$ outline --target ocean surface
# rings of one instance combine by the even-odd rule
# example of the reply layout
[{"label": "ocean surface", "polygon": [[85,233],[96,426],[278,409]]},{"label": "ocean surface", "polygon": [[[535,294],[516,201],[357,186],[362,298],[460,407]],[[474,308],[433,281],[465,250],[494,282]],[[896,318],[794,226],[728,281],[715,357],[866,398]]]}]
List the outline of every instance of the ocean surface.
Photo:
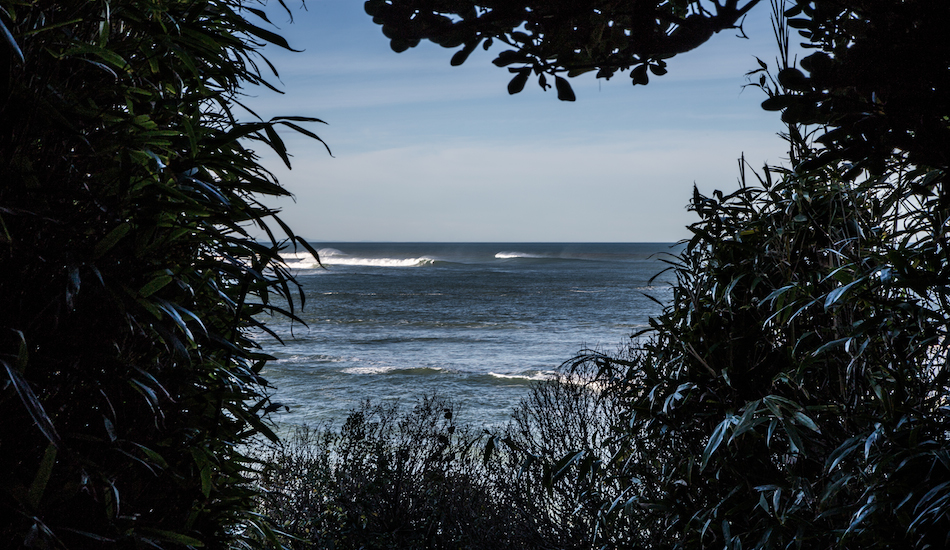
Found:
[{"label": "ocean surface", "polygon": [[337,424],[363,400],[397,400],[410,405],[423,394],[437,392],[459,404],[461,421],[487,427],[502,425],[533,382],[550,377],[559,366],[585,348],[608,352],[618,350],[661,309],[647,294],[665,303],[671,291],[667,279],[649,280],[667,266],[660,260],[673,250],[672,244],[436,243],[313,243],[325,268],[321,268],[310,254],[301,251],[283,255],[305,290],[306,304],[300,315],[306,326],[275,317],[263,318],[285,343],[263,334],[258,338],[265,350],[277,358],[266,366],[263,374],[275,387],[275,400],[290,408],[274,417],[280,424]]}]

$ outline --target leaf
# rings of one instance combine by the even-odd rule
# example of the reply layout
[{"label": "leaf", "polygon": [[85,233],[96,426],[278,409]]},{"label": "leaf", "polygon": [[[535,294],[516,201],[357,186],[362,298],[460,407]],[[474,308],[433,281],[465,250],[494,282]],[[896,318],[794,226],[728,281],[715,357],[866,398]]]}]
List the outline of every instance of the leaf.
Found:
[{"label": "leaf", "polygon": [[81,281],[78,267],[72,267],[69,269],[66,296],[67,307],[71,308],[74,306],[74,298],[79,293],[81,285]]},{"label": "leaf", "polygon": [[843,286],[836,288],[829,292],[824,303],[824,308],[826,311],[830,308],[855,285],[863,281],[865,277],[862,277]]},{"label": "leaf", "polygon": [[[299,133],[300,133],[318,141],[323,144],[329,155],[332,157],[333,155],[327,143],[316,134],[298,125],[279,119],[289,119],[292,117],[278,117],[272,120],[272,122],[277,122],[291,128]],[[323,121],[316,119],[309,120],[323,123]]]},{"label": "leaf", "polygon": [[93,257],[96,259],[100,258],[113,247],[131,230],[131,226],[127,222],[121,224],[110,231],[95,247],[93,253]]},{"label": "leaf", "polygon": [[267,42],[281,47],[290,51],[299,52],[303,50],[296,50],[290,47],[286,39],[275,33],[249,23],[245,20],[242,26],[242,30]]},{"label": "leaf", "polygon": [[804,426],[813,431],[820,434],[821,432],[819,428],[815,422],[801,411],[796,411],[793,416],[797,423]]},{"label": "leaf", "polygon": [[700,469],[703,470],[712,456],[721,444],[727,431],[735,422],[735,417],[731,415],[718,424],[711,435],[703,452],[701,460]]},{"label": "leaf", "polygon": [[479,39],[466,43],[464,47],[453,55],[450,62],[451,66],[458,66],[463,64],[467,59],[471,53],[475,50],[481,40]]},{"label": "leaf", "polygon": [[788,90],[805,92],[806,91],[810,91],[812,88],[808,79],[801,71],[795,68],[785,68],[778,73],[778,79],[780,84]]},{"label": "leaf", "polygon": [[762,102],[761,107],[767,111],[778,111],[787,108],[794,100],[792,96],[782,95],[771,97]]},{"label": "leaf", "polygon": [[500,52],[500,53],[492,63],[499,67],[503,67],[518,62],[526,62],[527,60],[526,56],[519,52],[512,50],[508,50]]},{"label": "leaf", "polygon": [[582,460],[587,455],[587,451],[578,451],[573,453],[566,455],[553,464],[551,467],[552,474],[549,479],[550,485],[551,487],[566,475],[572,465]]},{"label": "leaf", "polygon": [[784,422],[782,423],[789,440],[790,451],[793,453],[801,453],[804,446],[802,440],[798,431],[792,423],[788,422]]},{"label": "leaf", "polygon": [[36,425],[51,444],[58,446],[61,444],[59,436],[56,431],[52,421],[46,412],[42,404],[35,394],[30,386],[17,369],[13,368],[8,362],[0,359],[0,363],[2,363],[9,379],[24,406]]},{"label": "leaf", "polygon": [[647,85],[649,82],[649,78],[648,74],[647,65],[641,65],[631,70],[631,77],[633,85]]},{"label": "leaf", "polygon": [[4,23],[1,17],[0,20],[0,34],[21,63],[25,62],[24,56],[20,48],[12,34]]},{"label": "leaf", "polygon": [[56,461],[57,449],[56,445],[50,443],[47,447],[42,458],[36,475],[29,489],[28,498],[29,503],[33,510],[37,510],[39,506],[50,477],[52,469]]},{"label": "leaf", "polygon": [[527,81],[531,71],[530,68],[526,68],[520,70],[512,79],[509,83],[507,88],[509,94],[513,95],[522,91]]},{"label": "leaf", "polygon": [[163,288],[173,280],[172,276],[167,274],[163,274],[154,278],[144,285],[138,292],[139,295],[144,298],[150,296],[162,288]]},{"label": "leaf", "polygon": [[291,165],[285,144],[270,123],[263,128],[268,138],[268,142],[272,149],[282,160],[288,169],[290,169]]},{"label": "leaf", "polygon": [[489,436],[484,449],[482,459],[483,465],[487,465],[495,449],[496,444],[495,441],[495,436]]},{"label": "leaf", "polygon": [[80,44],[69,49],[62,54],[64,56],[78,56],[84,54],[91,54],[97,56],[113,68],[121,70],[125,69],[130,65],[123,57],[111,50],[91,44]]},{"label": "leaf", "polygon": [[576,97],[568,80],[559,76],[555,76],[555,86],[557,91],[558,99],[564,101],[568,101],[572,102],[576,100]]}]

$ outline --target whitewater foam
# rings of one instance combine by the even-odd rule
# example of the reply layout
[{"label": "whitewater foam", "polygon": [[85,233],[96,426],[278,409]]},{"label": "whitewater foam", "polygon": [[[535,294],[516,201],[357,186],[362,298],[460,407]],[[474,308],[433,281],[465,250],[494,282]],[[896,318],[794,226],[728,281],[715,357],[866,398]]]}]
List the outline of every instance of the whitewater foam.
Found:
[{"label": "whitewater foam", "polygon": [[495,259],[514,259],[518,258],[541,259],[549,257],[542,254],[536,254],[513,251],[503,251],[495,254]]},{"label": "whitewater foam", "polygon": [[501,379],[534,381],[542,381],[549,380],[556,377],[557,373],[554,371],[540,371],[528,374],[502,374],[489,371],[488,376]]},{"label": "whitewater foam", "polygon": [[312,254],[305,252],[282,253],[281,257],[291,269],[318,269],[320,265],[327,266],[337,265],[342,266],[382,267],[417,267],[434,264],[436,260],[432,257],[426,256],[407,258],[375,258],[352,256],[337,249],[328,248],[318,250],[320,262]]},{"label": "whitewater foam", "polygon": [[414,367],[380,366],[362,366],[360,367],[351,367],[342,369],[342,372],[349,374],[368,375],[393,374],[400,375],[432,375],[441,374],[448,371],[446,369],[435,367]]}]

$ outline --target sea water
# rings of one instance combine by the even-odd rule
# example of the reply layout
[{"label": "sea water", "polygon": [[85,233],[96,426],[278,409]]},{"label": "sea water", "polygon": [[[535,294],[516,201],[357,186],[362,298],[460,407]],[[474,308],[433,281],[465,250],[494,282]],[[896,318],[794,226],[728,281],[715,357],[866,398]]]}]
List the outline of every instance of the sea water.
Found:
[{"label": "sea water", "polygon": [[319,425],[338,422],[366,399],[412,403],[422,395],[436,393],[455,401],[467,423],[489,427],[503,424],[532,383],[552,376],[559,366],[586,348],[609,353],[619,350],[662,309],[650,297],[664,303],[670,295],[669,278],[652,278],[668,266],[662,260],[674,251],[671,244],[437,243],[313,243],[323,267],[311,255],[300,250],[283,254],[306,295],[306,307],[297,313],[306,325],[270,316],[262,318],[281,340],[258,334],[263,349],[275,357],[262,372],[275,389],[273,399],[286,407],[275,418],[279,423]]}]

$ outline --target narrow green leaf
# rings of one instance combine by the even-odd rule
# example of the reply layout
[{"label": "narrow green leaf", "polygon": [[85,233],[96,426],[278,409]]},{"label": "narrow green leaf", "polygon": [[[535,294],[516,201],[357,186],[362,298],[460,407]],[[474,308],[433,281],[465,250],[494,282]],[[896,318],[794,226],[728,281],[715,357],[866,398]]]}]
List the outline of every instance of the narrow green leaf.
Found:
[{"label": "narrow green leaf", "polygon": [[28,500],[33,510],[37,510],[39,506],[47,485],[54,465],[56,461],[57,450],[57,446],[51,442],[47,447],[42,458],[36,475],[29,489],[28,496]]},{"label": "narrow green leaf", "polygon": [[97,259],[101,257],[112,248],[131,230],[131,226],[127,223],[123,223],[110,231],[95,247],[93,253],[93,257]]},{"label": "narrow green leaf", "polygon": [[291,165],[285,144],[279,136],[274,128],[270,123],[263,128],[268,138],[268,142],[274,152],[277,153],[289,170]]},{"label": "narrow green leaf", "polygon": [[700,469],[704,470],[712,456],[721,444],[728,430],[734,423],[735,418],[730,416],[718,424],[711,435],[703,452],[701,460]]},{"label": "narrow green leaf", "polygon": [[144,285],[137,293],[143,298],[150,296],[167,285],[174,279],[171,275],[163,274],[154,278]]},{"label": "narrow green leaf", "polygon": [[30,386],[17,369],[12,367],[8,362],[0,359],[8,378],[12,384],[20,399],[29,414],[38,428],[50,443],[58,446],[60,443],[60,438],[55,429],[52,421],[46,412],[42,404],[35,394]]},{"label": "narrow green leaf", "polygon": [[281,47],[290,51],[299,52],[302,50],[296,50],[290,47],[286,39],[275,33],[252,24],[245,21],[245,23],[242,27],[242,30],[267,42]]},{"label": "narrow green leaf", "polygon": [[25,60],[23,53],[12,34],[1,18],[0,19],[0,35],[3,35],[4,40],[19,60],[23,64]]},{"label": "narrow green leaf", "polygon": [[821,432],[819,428],[815,422],[809,417],[801,411],[796,411],[793,416],[797,423],[804,426],[813,431],[820,434]]},{"label": "narrow green leaf", "polygon": [[863,277],[840,287],[836,288],[830,292],[828,294],[824,304],[825,311],[827,310],[840,300],[853,286],[863,281]]}]

